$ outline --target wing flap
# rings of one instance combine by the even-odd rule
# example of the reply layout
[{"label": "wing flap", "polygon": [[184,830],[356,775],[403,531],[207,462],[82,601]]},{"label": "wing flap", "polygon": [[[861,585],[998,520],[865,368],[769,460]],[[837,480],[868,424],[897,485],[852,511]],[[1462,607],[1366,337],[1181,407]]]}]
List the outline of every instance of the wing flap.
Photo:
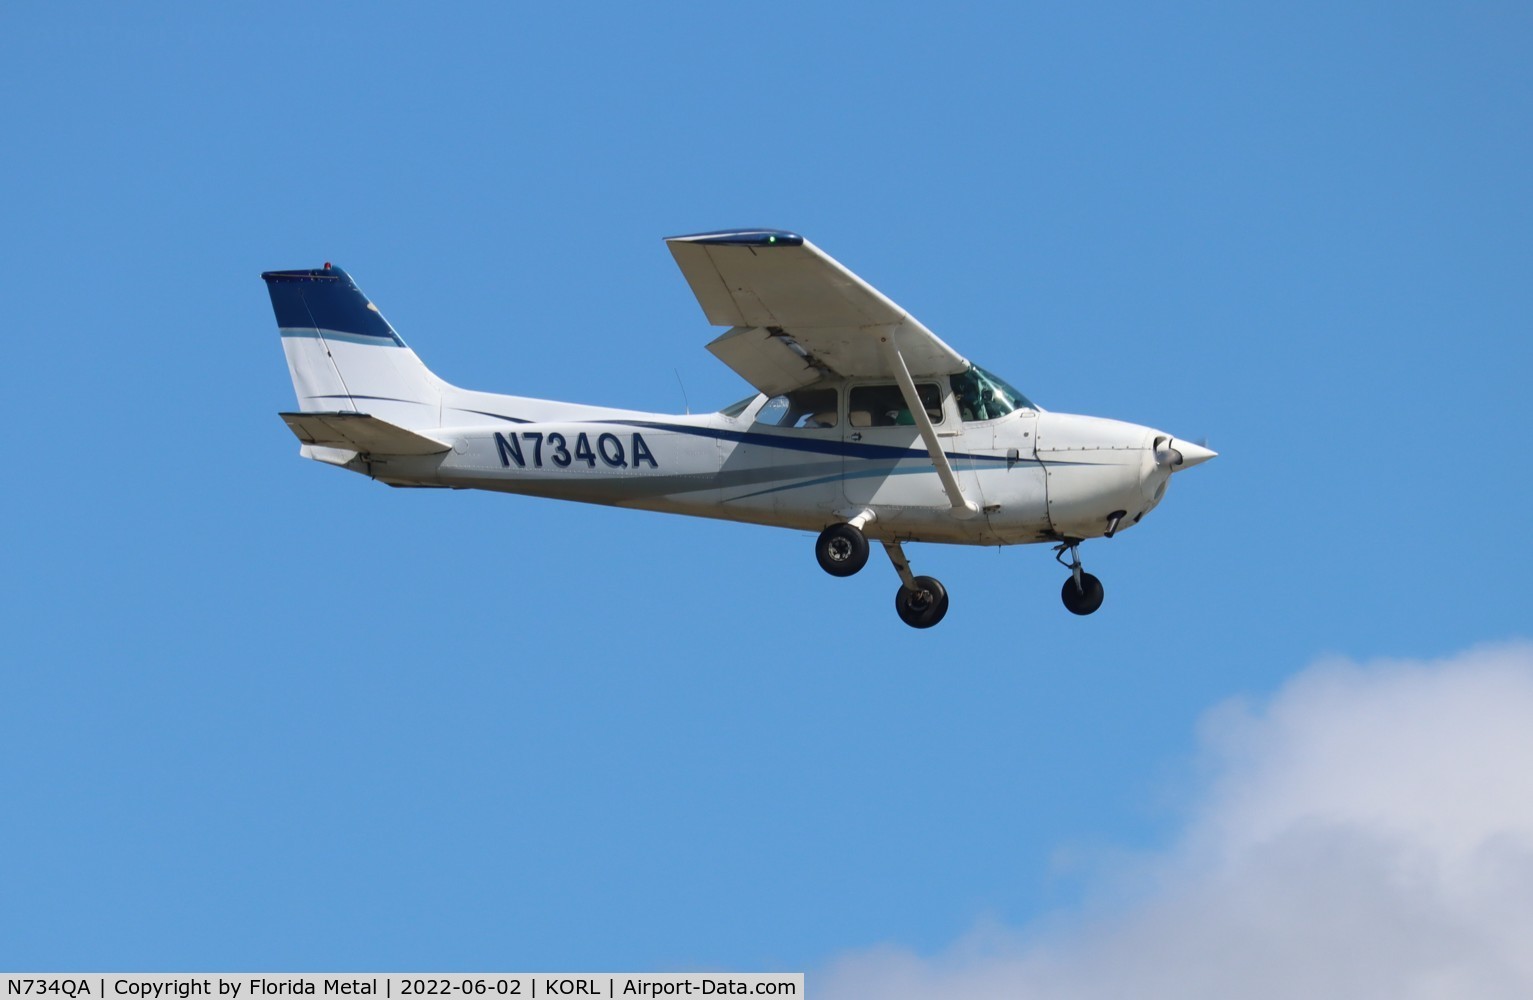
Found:
[{"label": "wing flap", "polygon": [[309,446],[347,450],[362,454],[394,455],[405,456],[439,454],[450,450],[450,445],[369,415],[351,412],[284,412],[279,415],[302,443]]},{"label": "wing flap", "polygon": [[771,396],[807,386],[823,377],[827,372],[790,337],[783,333],[775,334],[766,328],[737,326],[707,345],[707,349],[758,390]]}]

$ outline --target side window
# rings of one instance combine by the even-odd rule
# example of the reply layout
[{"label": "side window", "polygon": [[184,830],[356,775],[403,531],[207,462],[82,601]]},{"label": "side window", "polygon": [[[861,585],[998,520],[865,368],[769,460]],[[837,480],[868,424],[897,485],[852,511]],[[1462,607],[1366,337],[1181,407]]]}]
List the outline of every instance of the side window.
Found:
[{"label": "side window", "polygon": [[756,416],[756,423],[776,427],[809,428],[828,428],[838,426],[838,404],[837,391],[833,388],[811,388],[773,397],[764,404]]},{"label": "side window", "polygon": [[[905,402],[903,394],[897,385],[864,385],[854,387],[849,394],[848,415],[849,424],[854,427],[911,425],[915,422]],[[935,383],[916,383],[917,395],[933,424],[941,423],[944,417],[940,387]]]}]

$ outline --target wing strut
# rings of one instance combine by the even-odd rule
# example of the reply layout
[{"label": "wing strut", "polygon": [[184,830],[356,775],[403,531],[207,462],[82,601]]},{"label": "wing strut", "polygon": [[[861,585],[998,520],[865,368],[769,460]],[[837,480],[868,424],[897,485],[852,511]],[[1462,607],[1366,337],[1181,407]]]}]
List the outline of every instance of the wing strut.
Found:
[{"label": "wing strut", "polygon": [[952,516],[959,519],[969,519],[980,513],[979,505],[964,496],[948,457],[942,449],[933,424],[921,400],[904,359],[894,341],[895,328],[889,327],[879,337],[880,348],[896,378],[903,396],[928,451],[950,503]]}]

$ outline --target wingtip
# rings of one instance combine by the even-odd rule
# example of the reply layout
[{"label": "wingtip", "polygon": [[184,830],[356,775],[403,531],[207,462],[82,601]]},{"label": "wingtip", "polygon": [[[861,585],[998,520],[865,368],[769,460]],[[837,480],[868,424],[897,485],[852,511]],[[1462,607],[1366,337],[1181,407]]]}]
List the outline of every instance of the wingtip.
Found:
[{"label": "wingtip", "polygon": [[724,245],[758,247],[791,246],[801,246],[805,241],[801,235],[789,231],[769,229],[741,229],[708,232],[667,237],[666,243],[691,243],[707,245]]}]

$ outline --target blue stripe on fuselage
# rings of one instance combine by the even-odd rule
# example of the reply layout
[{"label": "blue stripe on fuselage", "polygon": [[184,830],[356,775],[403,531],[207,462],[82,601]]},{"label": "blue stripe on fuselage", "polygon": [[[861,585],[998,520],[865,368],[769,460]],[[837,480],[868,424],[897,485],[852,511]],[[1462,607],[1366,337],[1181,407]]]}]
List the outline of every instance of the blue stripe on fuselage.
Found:
[{"label": "blue stripe on fuselage", "polygon": [[[929,457],[927,449],[811,438],[675,424],[652,421],[614,420],[601,422],[719,439],[738,443],[854,458],[894,460]],[[948,453],[950,459],[1002,463],[1009,461],[1006,456],[969,453]],[[1018,458],[1013,464],[1036,463],[1034,458]]]}]

